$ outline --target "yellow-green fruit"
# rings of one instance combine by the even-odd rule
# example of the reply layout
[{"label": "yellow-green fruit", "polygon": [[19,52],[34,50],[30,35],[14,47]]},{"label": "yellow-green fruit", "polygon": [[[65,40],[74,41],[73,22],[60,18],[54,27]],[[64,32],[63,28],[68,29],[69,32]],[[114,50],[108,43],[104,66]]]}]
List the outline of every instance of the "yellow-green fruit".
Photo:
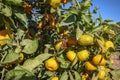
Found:
[{"label": "yellow-green fruit", "polygon": [[82,80],[87,80],[88,76],[89,77],[87,73],[82,75]]},{"label": "yellow-green fruit", "polygon": [[98,74],[98,79],[103,80],[104,79],[106,74],[104,70],[100,70]]},{"label": "yellow-green fruit", "polygon": [[84,45],[84,46],[93,44],[93,37],[89,35],[84,35],[80,36],[80,38],[78,40],[78,44],[80,45]]},{"label": "yellow-green fruit", "polygon": [[59,50],[62,44],[62,41],[60,41],[56,43],[55,48],[57,50]]},{"label": "yellow-green fruit", "polygon": [[107,52],[106,48],[103,48],[101,53],[103,54]]},{"label": "yellow-green fruit", "polygon": [[106,40],[105,45],[106,50],[108,50],[110,47],[114,49],[114,45],[112,41],[107,41]]},{"label": "yellow-green fruit", "polygon": [[89,52],[86,50],[82,50],[78,52],[77,53],[77,54],[79,61],[83,61],[87,59],[89,56]]},{"label": "yellow-green fruit", "polygon": [[76,53],[73,51],[69,51],[66,53],[66,57],[72,62],[73,62],[76,56]]},{"label": "yellow-green fruit", "polygon": [[50,80],[59,80],[59,78],[58,77],[54,77]]},{"label": "yellow-green fruit", "polygon": [[6,43],[2,40],[9,39],[10,39],[10,38],[8,34],[8,31],[6,30],[1,30],[0,33],[0,44],[2,45]]},{"label": "yellow-green fruit", "polygon": [[22,53],[20,53],[20,59],[19,57],[18,61],[20,64],[24,59],[24,54]]},{"label": "yellow-green fruit", "polygon": [[93,64],[97,66],[98,65],[105,65],[106,64],[106,60],[104,58],[101,54],[97,54],[99,55],[94,56],[92,60]]},{"label": "yellow-green fruit", "polygon": [[88,70],[93,71],[91,70],[96,70],[97,69],[91,62],[87,61],[85,64],[85,68]]},{"label": "yellow-green fruit", "polygon": [[53,71],[57,70],[59,68],[59,64],[58,63],[54,57],[51,58],[46,61],[45,62],[45,66],[48,70]]},{"label": "yellow-green fruit", "polygon": [[48,2],[53,8],[57,8],[60,4],[61,0],[48,0]]},{"label": "yellow-green fruit", "polygon": [[69,36],[69,32],[70,33],[68,30],[60,34],[60,36]]}]

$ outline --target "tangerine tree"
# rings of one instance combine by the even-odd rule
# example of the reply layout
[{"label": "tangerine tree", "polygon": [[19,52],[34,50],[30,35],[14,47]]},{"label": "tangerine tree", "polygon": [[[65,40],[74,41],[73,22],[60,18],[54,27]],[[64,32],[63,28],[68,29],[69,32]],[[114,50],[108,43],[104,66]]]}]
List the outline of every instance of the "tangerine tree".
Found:
[{"label": "tangerine tree", "polygon": [[[116,49],[114,42],[114,39],[118,33],[114,31],[112,27],[114,26],[119,28],[120,26],[115,23],[109,19],[103,21],[101,15],[97,18],[93,18],[93,14],[95,14],[97,9],[95,7],[92,12],[89,8],[93,5],[91,0],[80,0],[82,1],[74,0],[0,0],[0,70],[1,80],[102,80],[108,80],[119,79],[119,70],[115,70],[113,66],[113,61],[112,63],[110,58],[112,54],[120,54]],[[71,4],[69,8],[63,7],[67,4]]]}]

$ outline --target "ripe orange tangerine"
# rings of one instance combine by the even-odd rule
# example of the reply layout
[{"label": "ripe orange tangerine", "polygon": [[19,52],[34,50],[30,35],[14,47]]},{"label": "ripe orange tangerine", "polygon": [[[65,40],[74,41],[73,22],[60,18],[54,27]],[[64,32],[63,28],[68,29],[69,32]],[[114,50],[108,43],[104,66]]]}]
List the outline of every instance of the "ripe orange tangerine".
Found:
[{"label": "ripe orange tangerine", "polygon": [[66,57],[72,62],[73,62],[76,56],[76,53],[73,51],[69,51],[66,53]]},{"label": "ripe orange tangerine", "polygon": [[80,38],[78,40],[78,44],[81,45],[85,46],[93,44],[93,37],[89,35],[83,34],[85,35],[80,36]]},{"label": "ripe orange tangerine", "polygon": [[97,66],[98,65],[105,65],[106,64],[106,60],[104,58],[101,54],[97,54],[99,55],[94,56],[92,60],[93,64]]},{"label": "ripe orange tangerine", "polygon": [[0,44],[2,45],[6,43],[2,40],[9,39],[10,39],[9,35],[7,30],[1,30],[0,33]]},{"label": "ripe orange tangerine", "polygon": [[58,50],[59,50],[62,45],[62,41],[60,41],[55,44],[55,49]]},{"label": "ripe orange tangerine", "polygon": [[83,61],[87,59],[89,57],[89,53],[88,50],[79,50],[81,51],[77,52],[77,54],[79,61]]},{"label": "ripe orange tangerine", "polygon": [[54,77],[50,80],[59,80],[59,78],[58,77]]},{"label": "ripe orange tangerine", "polygon": [[106,41],[105,44],[105,48],[108,50],[110,47],[114,49],[114,45],[112,41]]},{"label": "ripe orange tangerine", "polygon": [[97,69],[91,62],[87,61],[85,64],[85,68],[88,70],[92,71]]},{"label": "ripe orange tangerine", "polygon": [[98,74],[98,79],[103,80],[104,79],[106,74],[104,70],[100,70]]},{"label": "ripe orange tangerine", "polygon": [[51,58],[45,61],[45,66],[48,70],[53,71],[57,70],[59,68],[59,64],[58,63],[54,57]]}]

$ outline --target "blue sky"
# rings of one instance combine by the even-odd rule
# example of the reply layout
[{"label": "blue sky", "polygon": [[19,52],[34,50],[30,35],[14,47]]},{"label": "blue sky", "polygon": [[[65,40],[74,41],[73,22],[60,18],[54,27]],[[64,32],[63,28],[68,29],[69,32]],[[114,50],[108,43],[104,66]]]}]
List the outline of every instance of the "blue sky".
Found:
[{"label": "blue sky", "polygon": [[[96,15],[93,15],[93,17],[99,17],[99,14],[101,14],[104,21],[106,19],[111,19],[115,22],[120,22],[120,0],[92,0],[93,6],[90,8],[93,9],[93,7],[97,7],[100,9],[98,10]],[[71,4],[69,2],[65,7],[67,7]],[[82,0],[78,0],[80,1]]]},{"label": "blue sky", "polygon": [[102,15],[103,19],[111,19],[116,22],[120,22],[120,0],[92,0],[93,6],[94,8],[95,6],[99,8],[98,12],[97,10],[98,14],[93,16],[97,17],[99,13]]}]

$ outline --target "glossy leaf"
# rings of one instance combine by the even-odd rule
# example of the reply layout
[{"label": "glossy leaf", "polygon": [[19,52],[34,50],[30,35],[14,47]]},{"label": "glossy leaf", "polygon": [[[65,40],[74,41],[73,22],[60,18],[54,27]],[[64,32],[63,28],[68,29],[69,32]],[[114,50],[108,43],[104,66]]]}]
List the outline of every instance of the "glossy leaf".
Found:
[{"label": "glossy leaf", "polygon": [[91,0],[83,0],[83,4],[86,8],[86,6],[91,6]]},{"label": "glossy leaf", "polygon": [[6,80],[35,80],[36,79],[34,74],[32,74],[34,73],[26,70],[27,69],[20,68],[19,69],[15,69],[11,70],[7,73],[6,72],[5,79]]},{"label": "glossy leaf", "polygon": [[15,15],[22,24],[27,28],[27,17],[23,10],[21,9],[16,9],[16,7],[13,11]]},{"label": "glossy leaf", "polygon": [[5,0],[6,3],[18,6],[23,6],[23,1],[21,0]]},{"label": "glossy leaf", "polygon": [[90,23],[91,19],[90,15],[87,14],[85,15],[80,16],[83,18],[81,19],[88,23]]},{"label": "glossy leaf", "polygon": [[21,43],[22,46],[24,46],[22,53],[23,52],[27,54],[31,54],[35,52],[36,52],[36,51],[38,47],[38,40],[36,40],[24,39]]},{"label": "glossy leaf", "polygon": [[115,70],[110,72],[112,74],[112,78],[118,80],[120,79],[119,73],[120,75],[120,70]]},{"label": "glossy leaf", "polygon": [[41,54],[39,55],[33,59],[27,59],[24,63],[22,67],[30,71],[31,71],[39,65],[43,63],[43,61],[44,61],[50,57],[51,55],[52,54],[45,53],[43,54]]},{"label": "glossy leaf", "polygon": [[2,14],[6,16],[7,17],[13,16],[12,15],[12,11],[11,7],[4,4],[0,3],[0,14]]},{"label": "glossy leaf", "polygon": [[71,72],[69,70],[69,74],[70,80],[74,80],[74,78]]},{"label": "glossy leaf", "polygon": [[12,51],[9,51],[5,58],[3,62],[0,62],[2,64],[10,63],[15,61],[19,58],[19,54],[14,52],[15,51],[10,50]]},{"label": "glossy leaf", "polygon": [[68,80],[68,75],[66,71],[64,72],[63,72],[60,78],[60,80]]},{"label": "glossy leaf", "polygon": [[69,67],[70,63],[69,61],[66,61],[66,59],[59,57],[57,57],[58,62],[60,62],[60,67],[65,69]]},{"label": "glossy leaf", "polygon": [[76,40],[78,40],[83,33],[83,31],[78,27],[80,26],[77,26],[76,31]]},{"label": "glossy leaf", "polygon": [[75,80],[82,80],[80,75],[81,74],[76,71],[74,71],[75,76]]},{"label": "glossy leaf", "polygon": [[71,65],[71,68],[77,63],[78,59],[77,55]]}]

